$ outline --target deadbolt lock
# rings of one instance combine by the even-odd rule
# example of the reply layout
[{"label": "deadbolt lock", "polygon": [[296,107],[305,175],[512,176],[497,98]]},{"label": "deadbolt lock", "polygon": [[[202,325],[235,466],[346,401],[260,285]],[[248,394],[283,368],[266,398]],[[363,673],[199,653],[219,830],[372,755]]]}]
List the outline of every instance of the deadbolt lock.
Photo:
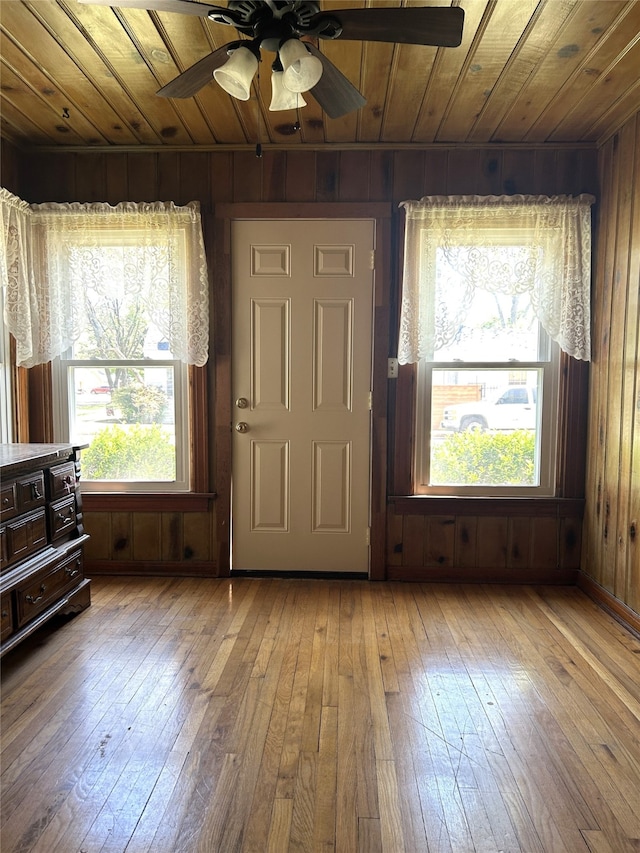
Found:
[{"label": "deadbolt lock", "polygon": [[247,408],[248,404],[247,398],[241,397],[236,400],[236,406],[241,409]]}]

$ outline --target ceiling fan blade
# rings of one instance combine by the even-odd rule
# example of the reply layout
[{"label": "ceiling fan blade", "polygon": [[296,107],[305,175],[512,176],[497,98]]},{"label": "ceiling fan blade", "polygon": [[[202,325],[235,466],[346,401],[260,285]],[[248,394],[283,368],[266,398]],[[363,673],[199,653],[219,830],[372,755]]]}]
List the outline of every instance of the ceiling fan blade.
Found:
[{"label": "ceiling fan blade", "polygon": [[224,64],[228,58],[228,50],[233,46],[237,45],[237,42],[231,42],[209,54],[179,75],[159,90],[156,94],[163,97],[180,98],[188,98],[194,95],[208,83],[212,81],[213,71]]},{"label": "ceiling fan blade", "polygon": [[313,44],[305,42],[305,46],[322,62],[323,72],[319,81],[310,91],[325,113],[331,118],[338,118],[360,108],[366,104],[366,100],[361,94],[327,57],[322,54]]},{"label": "ceiling fan blade", "polygon": [[194,15],[207,18],[211,12],[218,14],[228,15],[228,10],[222,7],[204,4],[187,0],[78,0],[78,2],[93,5],[101,5],[133,8],[166,12],[173,12]]},{"label": "ceiling fan blade", "polygon": [[314,28],[321,25],[323,17],[335,18],[343,28],[339,38],[349,40],[375,41],[455,47],[461,43],[464,18],[464,10],[460,7],[443,6],[436,7],[370,8],[337,10],[331,13],[323,12],[318,13],[310,20],[310,27]]}]

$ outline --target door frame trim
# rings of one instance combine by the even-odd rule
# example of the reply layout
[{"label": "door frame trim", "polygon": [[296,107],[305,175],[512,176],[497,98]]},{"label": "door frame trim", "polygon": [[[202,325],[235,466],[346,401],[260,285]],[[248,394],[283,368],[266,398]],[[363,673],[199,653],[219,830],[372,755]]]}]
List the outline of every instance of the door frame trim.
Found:
[{"label": "door frame trim", "polygon": [[371,526],[369,580],[382,580],[386,579],[386,554],[387,406],[387,365],[390,337],[391,263],[391,232],[392,206],[387,203],[280,203],[264,202],[260,203],[228,203],[216,205],[214,209],[212,276],[215,296],[214,345],[215,369],[209,399],[213,401],[210,415],[214,428],[214,479],[217,498],[215,505],[218,576],[230,576],[231,520],[231,452],[232,434],[231,353],[231,222],[237,219],[345,219],[354,218],[375,220],[375,258],[372,347],[373,375],[373,399],[371,445],[371,484],[370,507]]}]

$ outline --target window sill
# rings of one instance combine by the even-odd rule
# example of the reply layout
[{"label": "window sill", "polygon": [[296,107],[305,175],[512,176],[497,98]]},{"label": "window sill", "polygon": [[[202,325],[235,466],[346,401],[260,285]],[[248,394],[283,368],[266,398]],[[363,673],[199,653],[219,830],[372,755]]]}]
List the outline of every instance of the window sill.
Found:
[{"label": "window sill", "polygon": [[415,496],[390,496],[387,501],[394,506],[395,513],[399,515],[431,515],[506,516],[563,517],[582,517],[584,509],[584,498],[530,497],[525,498],[485,497],[450,497],[423,495]]},{"label": "window sill", "polygon": [[82,492],[83,511],[91,512],[208,512],[212,501],[217,497],[216,493],[177,493],[128,493],[124,492],[113,493]]}]

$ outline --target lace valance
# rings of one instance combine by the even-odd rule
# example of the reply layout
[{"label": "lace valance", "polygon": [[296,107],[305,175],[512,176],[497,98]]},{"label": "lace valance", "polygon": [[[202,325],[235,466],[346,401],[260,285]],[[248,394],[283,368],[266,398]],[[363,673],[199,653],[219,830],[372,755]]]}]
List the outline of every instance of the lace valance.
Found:
[{"label": "lace valance", "polygon": [[84,294],[93,288],[104,291],[114,279],[137,291],[154,323],[167,339],[174,358],[202,367],[208,359],[209,321],[209,286],[199,206],[195,201],[180,207],[172,203],[70,204],[41,204],[29,206],[2,190],[0,201],[4,238],[3,242],[2,283],[5,288],[5,323],[15,339],[18,365],[28,367],[49,361],[65,352],[77,339],[88,322]]},{"label": "lace valance", "polygon": [[[551,338],[567,353],[578,359],[590,360],[591,227],[592,196],[581,195],[575,198],[564,196],[435,196],[400,203],[406,213],[402,303],[398,355],[399,363],[411,363],[427,358],[451,339],[463,320],[476,289],[507,294],[527,293],[539,322]],[[435,284],[436,263],[450,269],[452,287],[458,287],[455,312],[450,312],[451,294],[446,305],[437,303]]]}]

